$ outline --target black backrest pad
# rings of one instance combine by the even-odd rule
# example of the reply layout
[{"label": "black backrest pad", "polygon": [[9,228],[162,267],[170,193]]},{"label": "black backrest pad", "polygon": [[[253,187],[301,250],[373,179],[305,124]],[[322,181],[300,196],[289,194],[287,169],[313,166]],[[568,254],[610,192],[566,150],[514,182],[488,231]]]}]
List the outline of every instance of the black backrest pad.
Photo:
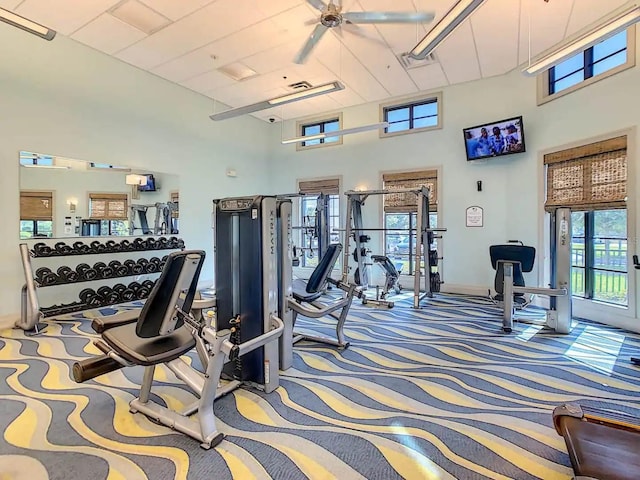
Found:
[{"label": "black backrest pad", "polygon": [[512,244],[505,244],[503,245],[494,245],[490,246],[490,255],[492,267],[497,270],[497,264],[498,260],[517,262],[521,263],[521,268],[523,272],[529,272],[533,269],[536,251],[534,247]]},{"label": "black backrest pad", "polygon": [[325,253],[312,273],[307,283],[306,292],[309,293],[315,293],[323,289],[328,277],[333,269],[342,250],[342,244],[330,244]]},{"label": "black backrest pad", "polygon": [[[165,315],[168,309],[173,309],[175,305],[170,304],[175,289],[179,287],[178,280],[187,257],[191,258],[195,256],[199,258],[199,262],[185,296],[178,299],[178,303],[182,311],[189,312],[196,292],[198,280],[205,256],[205,252],[200,250],[184,250],[170,253],[161,274],[144,305],[141,311],[136,327],[136,332],[139,337],[149,338],[158,336]],[[179,328],[184,322],[180,316],[175,328]]]}]

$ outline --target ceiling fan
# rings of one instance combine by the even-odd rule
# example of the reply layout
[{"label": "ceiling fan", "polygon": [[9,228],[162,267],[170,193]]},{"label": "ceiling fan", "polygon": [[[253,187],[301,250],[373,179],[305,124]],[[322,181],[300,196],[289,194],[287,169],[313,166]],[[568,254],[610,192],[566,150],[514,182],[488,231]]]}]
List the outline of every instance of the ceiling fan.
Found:
[{"label": "ceiling fan", "polygon": [[336,5],[333,0],[329,0],[328,5],[322,0],[305,0],[312,6],[321,12],[319,23],[312,32],[305,44],[295,57],[294,62],[298,64],[303,64],[315,46],[326,32],[328,30],[332,28],[339,27],[343,24],[388,24],[421,23],[429,22],[433,20],[434,14],[430,12],[346,12],[342,13],[342,3],[341,1]]}]

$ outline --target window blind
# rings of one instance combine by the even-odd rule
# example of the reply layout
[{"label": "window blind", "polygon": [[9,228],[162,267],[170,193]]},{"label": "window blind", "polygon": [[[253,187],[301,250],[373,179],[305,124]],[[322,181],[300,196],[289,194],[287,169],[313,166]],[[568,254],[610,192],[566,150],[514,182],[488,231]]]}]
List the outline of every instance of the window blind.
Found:
[{"label": "window blind", "polygon": [[550,211],[559,207],[567,207],[573,210],[589,210],[625,208],[627,192],[627,141],[626,136],[622,136],[595,143],[552,153],[544,156],[544,163],[546,167],[546,193],[545,210]]},{"label": "window blind", "polygon": [[[389,173],[383,174],[383,185],[385,190],[410,189],[418,189],[425,185],[429,190],[429,212],[437,212],[437,170],[424,170],[420,171],[395,173]],[[412,193],[403,193],[399,194],[388,194],[384,195],[384,209],[385,213],[398,213],[417,212],[418,203],[418,196]]]},{"label": "window blind", "polygon": [[20,220],[53,220],[53,196],[52,192],[40,191],[31,191],[33,192],[20,191]]},{"label": "window blind", "polygon": [[114,194],[104,193],[89,193],[89,203],[89,214],[90,218],[104,220],[127,220],[128,216],[128,203],[127,194],[113,193]]},{"label": "window blind", "polygon": [[329,195],[339,195],[339,178],[331,178],[333,179],[328,179],[304,181],[298,181],[298,189],[299,193],[311,195],[312,194],[318,194],[323,193]]}]

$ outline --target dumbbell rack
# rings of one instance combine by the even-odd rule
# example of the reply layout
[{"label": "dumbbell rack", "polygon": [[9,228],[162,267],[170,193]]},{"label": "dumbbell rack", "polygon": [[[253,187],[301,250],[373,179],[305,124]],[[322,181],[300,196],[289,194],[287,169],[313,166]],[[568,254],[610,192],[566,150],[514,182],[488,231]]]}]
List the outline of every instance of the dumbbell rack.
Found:
[{"label": "dumbbell rack", "polygon": [[[184,241],[176,237],[139,237],[134,239],[127,238],[120,241],[109,240],[105,242],[93,241],[89,244],[82,242],[74,242],[72,246],[60,241],[52,245],[42,242],[34,243],[31,249],[27,243],[20,244],[20,250],[26,282],[22,289],[22,300],[21,317],[16,326],[27,331],[36,331],[41,320],[66,314],[126,303],[147,298],[156,280],[146,280],[142,283],[132,282],[127,285],[119,283],[111,287],[104,285],[96,289],[86,288],[86,283],[143,275],[152,275],[161,272],[167,256],[147,258],[141,257],[145,252],[184,249]],[[77,292],[78,301],[41,307],[38,297],[38,290],[42,288],[74,284],[84,287]],[[65,265],[59,267],[54,271],[49,261],[49,266],[43,265],[34,270],[34,260],[38,263],[54,257],[76,257],[126,253],[128,257],[124,261],[112,260],[108,263],[99,261],[92,264],[85,262],[78,263],[75,268]]]}]

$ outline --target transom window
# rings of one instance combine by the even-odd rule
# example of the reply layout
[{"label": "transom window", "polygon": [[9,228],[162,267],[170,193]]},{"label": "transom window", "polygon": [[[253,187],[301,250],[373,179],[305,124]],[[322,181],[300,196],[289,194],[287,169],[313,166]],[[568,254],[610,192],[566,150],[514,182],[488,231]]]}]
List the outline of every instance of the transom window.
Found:
[{"label": "transom window", "polygon": [[541,76],[542,82],[542,89],[539,93],[539,103],[543,103],[548,100],[568,93],[631,67],[635,65],[635,29],[632,27],[608,38],[585,50],[580,52],[548,70]]},{"label": "transom window", "polygon": [[41,155],[33,153],[27,152],[20,152],[20,165],[31,165],[50,166],[54,166],[54,161],[53,157],[45,155]]},{"label": "transom window", "polygon": [[382,120],[389,123],[389,125],[380,136],[390,136],[404,133],[429,130],[440,127],[440,96],[438,95],[433,97],[421,99],[401,104],[390,104],[382,106]]},{"label": "transom window", "polygon": [[[301,136],[306,137],[312,137],[333,132],[340,130],[340,117],[329,119],[307,124],[301,124],[300,127]],[[325,136],[322,138],[314,138],[300,143],[302,148],[340,142],[340,136]]]}]

